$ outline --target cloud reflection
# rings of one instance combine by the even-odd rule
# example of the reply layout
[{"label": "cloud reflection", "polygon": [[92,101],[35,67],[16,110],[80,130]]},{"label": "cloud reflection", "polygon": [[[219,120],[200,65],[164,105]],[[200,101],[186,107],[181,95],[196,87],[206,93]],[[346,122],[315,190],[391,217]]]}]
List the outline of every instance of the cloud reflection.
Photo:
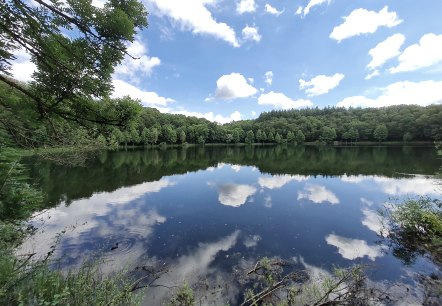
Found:
[{"label": "cloud reflection", "polygon": [[368,178],[366,176],[358,175],[357,176],[353,175],[347,176],[346,174],[342,176],[341,179],[344,182],[350,183],[354,183],[356,184],[361,183],[364,179]]},{"label": "cloud reflection", "polygon": [[339,199],[337,197],[334,193],[327,189],[323,186],[319,185],[307,185],[309,186],[304,187],[304,191],[302,191],[298,192],[298,200],[305,199],[307,199],[313,202],[318,204],[326,202],[328,202],[332,204],[336,204],[340,203]]},{"label": "cloud reflection", "polygon": [[[159,192],[163,189],[175,185],[169,179],[158,181],[144,183],[130,187],[124,187],[111,192],[94,193],[90,198],[74,201],[69,206],[60,205],[47,211],[41,218],[33,220],[37,228],[43,228],[25,242],[20,248],[20,252],[36,252],[38,256],[44,256],[49,250],[57,234],[67,229],[66,233],[62,236],[54,256],[60,256],[68,247],[69,253],[63,257],[73,259],[81,259],[84,255],[85,250],[99,252],[100,242],[105,244],[100,246],[106,248],[106,239],[115,240],[111,243],[121,242],[120,252],[124,247],[130,248],[131,255],[138,256],[144,252],[142,246],[135,255],[136,243],[141,240],[145,241],[152,233],[154,225],[166,222],[166,218],[153,209],[146,208],[145,202],[138,199],[149,193]],[[124,233],[124,239],[120,233]]]},{"label": "cloud reflection", "polygon": [[[201,243],[196,250],[187,255],[182,256],[177,260],[172,263],[167,274],[163,275],[156,283],[165,284],[168,286],[181,286],[185,280],[191,286],[199,281],[203,277],[208,281],[211,286],[221,281],[228,283],[229,275],[223,274],[215,268],[211,267],[211,265],[215,259],[217,254],[222,251],[227,251],[233,247],[237,242],[240,231],[236,230],[235,232],[213,243]],[[149,289],[144,302],[148,305],[160,305],[171,292],[167,289],[159,287]],[[210,299],[206,304],[217,305],[222,301],[225,302],[226,297],[221,290],[218,290],[206,298]],[[236,294],[231,291],[230,294]],[[222,279],[217,279],[219,277]]]},{"label": "cloud reflection", "polygon": [[239,172],[241,170],[241,166],[239,165],[231,165],[231,169],[235,171],[235,172]]},{"label": "cloud reflection", "polygon": [[378,234],[385,235],[384,230],[385,230],[381,220],[381,218],[377,212],[366,208],[363,208],[362,210],[364,217],[362,221],[362,224],[371,230]]},{"label": "cloud reflection", "polygon": [[384,247],[375,245],[369,246],[365,240],[353,239],[340,236],[334,234],[330,234],[324,238],[330,246],[332,245],[338,248],[338,252],[342,257],[346,259],[353,260],[357,258],[362,258],[366,256],[373,261],[378,257],[382,257],[384,255],[383,253]]},{"label": "cloud reflection", "polygon": [[261,236],[257,235],[252,235],[254,236],[247,236],[244,240],[243,244],[248,248],[251,248],[257,246],[258,242],[261,240]]},{"label": "cloud reflection", "polygon": [[277,189],[282,187],[288,183],[292,181],[296,181],[301,182],[310,179],[310,176],[294,175],[296,176],[286,175],[274,175],[276,176],[271,176],[259,177],[258,182],[259,185],[264,188],[273,189]]},{"label": "cloud reflection", "polygon": [[[234,207],[238,207],[246,203],[248,197],[254,194],[258,190],[254,187],[249,185],[233,184],[223,184],[217,186],[218,191],[219,195],[218,199],[221,204]],[[209,185],[213,185],[210,182]]]},{"label": "cloud reflection", "polygon": [[421,176],[414,176],[416,177],[408,178],[395,179],[384,177],[374,177],[373,180],[381,186],[382,190],[386,193],[390,195],[396,196],[410,194],[420,195],[423,196],[431,194],[436,194],[437,183],[436,180],[427,177]]},{"label": "cloud reflection", "polygon": [[409,194],[420,195],[425,196],[423,195],[433,194],[437,193],[436,190],[437,181],[429,176],[417,175],[411,175],[407,177],[403,178],[392,178],[381,176],[365,176],[361,175],[355,176],[349,176],[345,175],[341,177],[341,181],[348,183],[358,184],[364,181],[372,181],[379,186],[384,193],[395,196],[405,195]]},{"label": "cloud reflection", "polygon": [[374,204],[373,201],[371,201],[363,197],[360,198],[361,203],[362,203],[368,206],[372,206]]}]

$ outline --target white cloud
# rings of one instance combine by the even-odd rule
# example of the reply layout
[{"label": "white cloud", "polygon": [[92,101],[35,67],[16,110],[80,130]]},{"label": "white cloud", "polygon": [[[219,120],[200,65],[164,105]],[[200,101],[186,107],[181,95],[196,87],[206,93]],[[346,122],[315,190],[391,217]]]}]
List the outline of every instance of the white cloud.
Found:
[{"label": "white cloud", "polygon": [[104,0],[92,0],[92,5],[99,8],[103,8],[105,4],[108,1]]},{"label": "white cloud", "polygon": [[245,41],[249,40],[253,41],[258,42],[261,40],[261,36],[258,32],[258,28],[256,27],[251,27],[247,25],[247,26],[243,28],[242,33],[243,38]]},{"label": "white cloud", "polygon": [[393,179],[385,177],[374,177],[373,180],[380,185],[383,191],[388,194],[393,196],[408,195],[419,195],[423,196],[433,194],[437,194],[437,180],[431,179],[427,177],[423,176],[417,176],[415,177],[409,178]]},{"label": "white cloud", "polygon": [[419,43],[407,47],[399,57],[399,65],[390,69],[390,73],[396,73],[401,72],[412,71],[423,68],[431,66],[442,62],[442,35],[437,35],[430,33],[422,36]]},{"label": "white cloud", "polygon": [[305,89],[306,94],[309,96],[315,96],[324,94],[337,87],[344,77],[344,74],[337,73],[332,76],[320,75],[313,78],[309,81],[306,81],[302,79],[299,80],[299,89]]},{"label": "white cloud", "polygon": [[[208,242],[199,243],[196,248],[187,248],[186,254],[181,256],[175,261],[171,261],[168,272],[160,276],[159,283],[167,284],[168,286],[181,287],[184,281],[194,288],[197,284],[201,284],[201,279],[205,279],[216,287],[221,280],[229,282],[234,280],[226,279],[226,275],[218,269],[215,268],[213,263],[219,252],[227,252],[236,245],[240,231],[236,230],[235,232],[215,242]],[[145,296],[144,304],[148,305],[165,305],[170,299],[170,290],[166,288],[153,286],[153,288],[149,288],[149,294]],[[225,291],[214,292],[204,300],[209,305],[220,305],[226,298],[230,298],[229,293]],[[162,265],[164,261],[160,261],[157,265]],[[211,276],[216,274],[216,279]]]},{"label": "white cloud", "polygon": [[114,89],[112,96],[113,98],[117,98],[125,96],[129,96],[134,99],[139,99],[144,106],[153,107],[163,106],[163,107],[175,100],[159,96],[157,93],[153,92],[144,91],[122,80],[114,79],[112,82]]},{"label": "white cloud", "polygon": [[361,203],[362,203],[368,206],[372,206],[374,204],[373,201],[371,201],[363,197],[360,198]]},{"label": "white cloud", "polygon": [[267,13],[277,16],[281,15],[284,11],[284,10],[279,11],[275,8],[271,6],[271,5],[267,3],[265,6],[265,9]]},{"label": "white cloud", "polygon": [[251,113],[252,117],[256,117],[257,115],[258,114],[254,111],[251,111]]},{"label": "white cloud", "polygon": [[310,0],[306,7],[305,7],[303,11],[303,15],[305,16],[311,11],[309,10],[315,6],[321,5],[327,2],[328,3],[332,2],[330,1],[332,0]]},{"label": "white cloud", "polygon": [[195,0],[191,1],[173,0],[146,0],[153,5],[150,12],[159,16],[167,16],[178,24],[182,30],[190,30],[195,34],[203,34],[210,35],[223,40],[235,47],[240,47],[234,30],[230,26],[225,23],[216,21],[206,6],[216,4],[216,0]]},{"label": "white cloud", "polygon": [[380,215],[375,211],[366,208],[362,209],[362,210],[364,217],[362,220],[362,224],[372,231],[373,231],[377,234],[381,234],[383,235],[387,234],[383,225]]},{"label": "white cloud", "polygon": [[264,202],[264,207],[269,208],[271,208],[273,205],[272,199],[270,195],[269,195],[265,197]]},{"label": "white cloud", "polygon": [[[143,194],[160,192],[162,189],[176,185],[168,179],[163,179],[163,180],[151,182],[147,182],[129,187],[123,187],[114,191],[111,193],[112,197],[109,197],[109,193],[103,193],[104,197],[100,197],[100,194],[95,194],[91,199],[97,200],[102,199],[103,203],[107,199],[108,203],[115,204],[120,204],[127,203],[144,195]],[[96,197],[96,199],[93,198]]]},{"label": "white cloud", "polygon": [[297,10],[295,11],[295,15],[301,15],[303,11],[303,10],[302,6],[298,6]]},{"label": "white cloud", "polygon": [[304,188],[304,191],[299,191],[298,194],[298,200],[305,199],[307,199],[315,203],[319,204],[321,203],[328,202],[332,204],[336,204],[340,203],[339,199],[337,197],[334,193],[327,189],[323,186],[319,185],[309,185]]},{"label": "white cloud", "polygon": [[257,93],[256,89],[248,83],[245,77],[239,73],[232,73],[230,74],[221,76],[217,81],[217,86],[215,94],[215,98],[224,99],[229,99],[244,98],[252,96]]},{"label": "white cloud", "polygon": [[147,54],[147,49],[145,45],[138,39],[132,43],[127,47],[127,52],[131,55],[139,59],[134,59],[126,55],[123,61],[115,68],[114,77],[116,79],[121,79],[127,77],[134,82],[139,83],[140,77],[145,76],[150,76],[154,68],[155,67],[160,65],[162,63],[158,57],[149,57]]},{"label": "white cloud", "polygon": [[[123,187],[110,192],[95,193],[88,198],[74,201],[68,205],[60,205],[50,209],[42,216],[37,217],[32,221],[44,227],[44,231],[39,231],[23,244],[19,249],[35,252],[40,256],[45,256],[50,249],[53,239],[62,231],[77,225],[81,225],[61,236],[60,245],[78,245],[93,236],[90,234],[96,232],[101,236],[109,236],[109,233],[115,233],[115,229],[124,228],[128,237],[134,236],[133,238],[144,241],[152,234],[155,225],[166,222],[166,218],[153,209],[147,211],[143,201],[138,200],[149,193],[155,193],[175,185],[175,183],[166,178],[159,181],[147,182],[129,187]],[[140,256],[145,252],[145,248],[138,248],[134,245],[130,255],[136,257]],[[85,255],[77,252],[69,252],[63,255],[71,258],[81,258]],[[127,257],[114,259],[123,261],[130,259]],[[109,216],[104,223],[102,216]],[[57,253],[61,252],[63,248],[56,248]]]},{"label": "white cloud", "polygon": [[351,37],[369,33],[375,33],[379,27],[384,26],[390,28],[399,24],[403,21],[398,18],[396,12],[388,12],[388,6],[386,6],[378,12],[368,10],[361,8],[354,10],[346,17],[344,17],[344,22],[338,26],[335,27],[329,37],[338,41],[338,42]]},{"label": "white cloud", "polygon": [[271,84],[272,86],[273,78],[274,75],[272,71],[268,71],[264,74],[265,82],[266,84],[270,86]]},{"label": "white cloud", "polygon": [[242,0],[238,2],[236,8],[237,13],[242,14],[247,12],[250,13],[255,11],[257,7],[255,3],[255,0]]},{"label": "white cloud", "polygon": [[337,103],[337,107],[380,107],[405,104],[410,105],[416,105],[425,106],[436,103],[442,103],[442,81],[429,81],[413,82],[408,81],[398,82],[391,84],[386,87],[381,89],[382,94],[377,97],[372,99],[364,96],[354,96],[348,97]]},{"label": "white cloud", "polygon": [[243,243],[247,248],[251,248],[257,246],[258,242],[262,239],[261,236],[257,235],[252,235],[254,236],[248,236],[244,239]]},{"label": "white cloud", "polygon": [[305,100],[301,99],[297,100],[293,100],[289,98],[282,93],[277,93],[272,91],[268,93],[263,93],[259,96],[258,100],[258,104],[263,105],[271,105],[277,108],[286,109],[299,108],[312,106],[314,104],[309,100]]},{"label": "white cloud", "polygon": [[338,248],[338,252],[342,257],[346,259],[353,260],[358,258],[362,258],[366,256],[373,261],[378,257],[382,257],[383,253],[384,247],[376,245],[371,246],[367,244],[366,240],[353,239],[340,236],[333,234],[329,234],[325,239],[329,245],[332,245]]},{"label": "white cloud", "polygon": [[232,165],[230,166],[233,171],[238,172],[241,170],[241,166],[239,165]]},{"label": "white cloud", "polygon": [[365,78],[367,80],[369,80],[376,76],[379,76],[380,74],[380,73],[377,69],[375,70],[374,70],[368,74]]},{"label": "white cloud", "polygon": [[276,189],[280,188],[288,183],[292,181],[296,181],[300,182],[308,180],[311,177],[307,176],[297,175],[293,176],[287,175],[274,175],[276,176],[264,177],[259,177],[258,179],[258,183],[261,187],[271,189]]},{"label": "white cloud", "polygon": [[239,111],[235,111],[227,117],[218,114],[216,115],[212,112],[203,113],[187,111],[168,111],[169,113],[176,114],[181,114],[187,116],[191,116],[199,118],[204,118],[210,121],[215,122],[222,124],[228,123],[234,121],[238,121],[242,119],[242,115]]},{"label": "white cloud", "polygon": [[10,72],[15,79],[22,82],[28,82],[33,80],[32,75],[36,69],[36,65],[31,62],[31,56],[23,49],[18,49],[13,53],[16,59],[12,63]]},{"label": "white cloud", "polygon": [[380,67],[385,64],[388,60],[400,55],[400,49],[405,40],[405,36],[401,34],[394,34],[383,41],[379,43],[373,48],[369,50],[369,54],[372,58],[371,62],[367,66],[368,69],[372,70],[372,71],[367,78],[375,76],[380,73],[376,69]]},{"label": "white cloud", "polygon": [[219,195],[218,199],[221,204],[228,206],[238,207],[246,203],[248,197],[256,193],[256,188],[252,186],[248,185],[234,184],[224,184],[217,186]]},{"label": "white cloud", "polygon": [[357,184],[362,182],[363,181],[367,178],[366,176],[358,175],[357,176],[353,175],[347,176],[345,173],[341,178],[342,181],[345,182],[349,183],[353,183]]}]

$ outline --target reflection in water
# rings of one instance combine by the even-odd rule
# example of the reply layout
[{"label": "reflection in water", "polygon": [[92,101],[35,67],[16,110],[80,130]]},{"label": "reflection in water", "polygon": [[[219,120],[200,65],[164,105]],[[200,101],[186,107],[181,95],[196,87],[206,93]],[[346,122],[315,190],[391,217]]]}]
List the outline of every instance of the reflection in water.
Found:
[{"label": "reflection in water", "polygon": [[340,236],[333,234],[329,234],[325,239],[329,245],[332,245],[338,248],[338,253],[341,254],[343,258],[347,259],[352,260],[366,256],[373,261],[378,257],[380,257],[384,255],[385,248],[381,246],[375,245],[369,246],[365,240],[353,239]]},{"label": "reflection in water", "polygon": [[262,239],[261,236],[257,235],[253,235],[251,236],[247,236],[244,240],[243,244],[248,248],[256,247],[259,241]]},{"label": "reflection in water", "polygon": [[[217,188],[219,195],[218,199],[221,204],[229,206],[238,207],[246,203],[248,197],[256,193],[256,188],[252,186],[248,185],[232,184],[223,184],[217,186]],[[210,182],[209,185],[213,185]]]},{"label": "reflection in water", "polygon": [[[212,286],[219,281],[220,271],[211,266],[217,254],[221,251],[227,251],[233,247],[237,242],[240,231],[236,230],[231,234],[213,243],[203,243],[199,244],[198,248],[190,252],[190,254],[179,257],[170,267],[168,273],[163,275],[157,282],[169,286],[180,286],[185,282],[192,284],[197,283],[203,276]],[[165,288],[158,287],[148,291],[145,301],[145,305],[160,305],[164,298],[171,293]],[[221,301],[225,302],[227,297],[218,289],[209,296],[210,301],[206,304],[219,305]]]},{"label": "reflection in water", "polygon": [[259,185],[264,188],[273,189],[277,189],[282,187],[288,183],[292,181],[302,182],[307,180],[311,178],[308,176],[297,175],[293,176],[289,175],[276,175],[274,176],[259,177],[258,182]]},{"label": "reflection in water", "polygon": [[84,199],[72,202],[69,206],[63,204],[49,210],[42,216],[32,221],[36,227],[41,229],[21,246],[19,253],[36,253],[41,256],[48,253],[54,241],[58,234],[68,229],[60,238],[55,256],[64,258],[67,263],[78,264],[84,260],[84,247],[88,245],[92,252],[110,251],[112,245],[118,244],[118,248],[112,255],[120,254],[125,256],[114,256],[113,260],[117,260],[123,263],[134,259],[144,254],[145,250],[139,242],[147,239],[152,233],[154,226],[165,222],[166,218],[158,213],[155,209],[147,209],[140,198],[150,193],[159,192],[163,189],[175,185],[168,178],[160,181],[143,183],[132,187],[124,187],[109,193],[98,193],[93,195],[88,199]]},{"label": "reflection in water", "polygon": [[332,204],[336,204],[340,203],[339,199],[337,197],[334,193],[327,189],[323,186],[319,185],[309,185],[304,187],[304,191],[299,191],[297,200],[306,199],[318,204],[326,202],[328,202]]},{"label": "reflection in water", "polygon": [[265,197],[264,200],[264,206],[267,208],[271,208],[273,206],[272,199],[270,195],[269,195]]},{"label": "reflection in water", "polygon": [[[344,176],[344,180],[348,177],[355,179],[362,175],[384,177],[404,177],[403,173],[417,173],[423,175],[433,175],[441,165],[432,147],[413,147],[404,152],[401,147],[385,147],[381,148],[367,147],[342,147],[324,149],[312,146],[306,147],[281,146],[275,147],[269,146],[248,148],[240,147],[199,147],[173,148],[165,150],[140,150],[109,152],[103,152],[95,159],[90,159],[84,167],[72,167],[55,165],[49,161],[44,161],[33,159],[28,159],[31,175],[37,184],[48,197],[48,205],[58,205],[63,199],[68,203],[77,199],[89,197],[98,192],[113,191],[124,186],[131,186],[150,181],[158,181],[163,177],[202,170],[212,171],[227,163],[233,166],[237,171],[239,166],[259,170],[259,172],[274,175],[307,176]],[[379,151],[385,158],[377,158]]]},{"label": "reflection in water", "polygon": [[363,197],[360,198],[361,203],[366,205],[368,206],[372,206],[374,204],[373,201],[371,201]]},{"label": "reflection in water", "polygon": [[408,178],[394,179],[383,177],[374,177],[373,180],[381,186],[383,191],[387,194],[394,196],[412,194],[424,196],[425,195],[437,195],[436,186],[436,180],[431,178],[420,176],[413,176]]},{"label": "reflection in water", "polygon": [[[50,241],[64,229],[77,226],[62,236],[55,255],[70,267],[100,252],[110,264],[109,269],[144,264],[148,261],[170,264],[170,273],[162,277],[160,283],[167,285],[181,284],[185,278],[190,284],[206,277],[212,285],[224,282],[232,283],[232,269],[241,261],[256,262],[257,258],[278,256],[285,259],[295,257],[312,274],[326,273],[334,266],[346,267],[356,259],[360,262],[374,261],[382,267],[375,279],[393,281],[405,277],[407,269],[435,268],[424,258],[420,259],[419,265],[403,268],[402,262],[386,252],[385,247],[376,244],[382,226],[377,216],[377,209],[392,195],[402,198],[422,194],[435,196],[432,174],[440,165],[432,149],[416,148],[404,152],[399,148],[370,148],[262,147],[195,147],[161,150],[137,150],[125,152],[105,152],[85,167],[70,168],[39,161],[32,164],[34,180],[48,195],[48,207],[57,206],[48,210],[41,223],[37,220],[32,221],[43,229],[22,246],[20,252],[32,249],[43,255],[49,250]],[[227,299],[234,301],[238,291],[233,287],[222,299],[220,290],[212,300],[212,305]],[[157,304],[168,292],[156,288],[156,294],[148,293],[150,304]],[[340,205],[295,205],[307,201]],[[417,173],[425,175],[405,175],[400,173]]]},{"label": "reflection in water", "polygon": [[231,165],[231,169],[235,171],[235,172],[239,172],[241,170],[241,166],[239,165]]},{"label": "reflection in water", "polygon": [[[94,195],[93,194],[92,198],[99,198],[98,202],[105,202],[118,204],[119,203],[126,203],[130,201],[134,200],[148,193],[160,192],[164,188],[173,186],[175,184],[166,178],[160,181],[148,182],[133,186],[118,189],[110,193],[106,193]],[[102,195],[102,197],[99,196]]]},{"label": "reflection in water", "polygon": [[365,178],[366,180],[366,177],[362,175],[353,175],[347,176],[345,173],[341,178],[342,181],[348,183],[353,183],[358,184],[364,181]]},{"label": "reflection in water", "polygon": [[362,209],[362,210],[364,217],[362,221],[362,224],[371,230],[378,234],[380,234],[384,236],[387,234],[379,214],[376,211],[365,208]]},{"label": "reflection in water", "polygon": [[411,194],[418,195],[437,195],[437,191],[435,187],[437,184],[437,180],[431,176],[413,175],[408,175],[403,178],[391,178],[380,176],[365,176],[361,175],[357,176],[347,176],[345,175],[340,178],[343,182],[355,184],[368,183],[373,182],[381,188],[383,192],[389,195],[396,196]]}]

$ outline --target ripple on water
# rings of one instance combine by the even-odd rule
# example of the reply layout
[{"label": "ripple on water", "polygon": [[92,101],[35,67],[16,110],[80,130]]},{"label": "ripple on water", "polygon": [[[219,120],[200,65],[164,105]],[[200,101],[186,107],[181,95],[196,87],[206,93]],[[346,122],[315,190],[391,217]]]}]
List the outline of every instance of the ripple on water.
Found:
[{"label": "ripple on water", "polygon": [[141,245],[146,239],[145,231],[141,228],[133,228],[129,229],[125,229],[124,233],[120,235],[112,235],[105,238],[103,257],[107,258],[120,257],[128,258],[137,253],[136,255],[143,255],[138,252],[144,248],[136,247]]}]

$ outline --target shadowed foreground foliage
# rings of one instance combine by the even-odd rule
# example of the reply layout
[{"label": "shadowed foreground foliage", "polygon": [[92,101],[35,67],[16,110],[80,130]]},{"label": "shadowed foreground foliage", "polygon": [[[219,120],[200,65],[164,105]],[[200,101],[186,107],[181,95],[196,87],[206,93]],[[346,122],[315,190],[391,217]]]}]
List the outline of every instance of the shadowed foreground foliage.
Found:
[{"label": "shadowed foreground foliage", "polygon": [[140,296],[131,292],[130,280],[125,273],[121,272],[113,275],[104,277],[96,265],[85,264],[78,271],[65,273],[49,268],[51,263],[50,257],[55,247],[42,259],[38,260],[32,260],[35,254],[16,254],[15,250],[35,229],[31,226],[26,226],[25,222],[36,211],[42,209],[44,196],[42,193],[29,184],[26,169],[18,162],[19,156],[12,151],[0,152],[0,305],[135,305],[141,301]]}]

